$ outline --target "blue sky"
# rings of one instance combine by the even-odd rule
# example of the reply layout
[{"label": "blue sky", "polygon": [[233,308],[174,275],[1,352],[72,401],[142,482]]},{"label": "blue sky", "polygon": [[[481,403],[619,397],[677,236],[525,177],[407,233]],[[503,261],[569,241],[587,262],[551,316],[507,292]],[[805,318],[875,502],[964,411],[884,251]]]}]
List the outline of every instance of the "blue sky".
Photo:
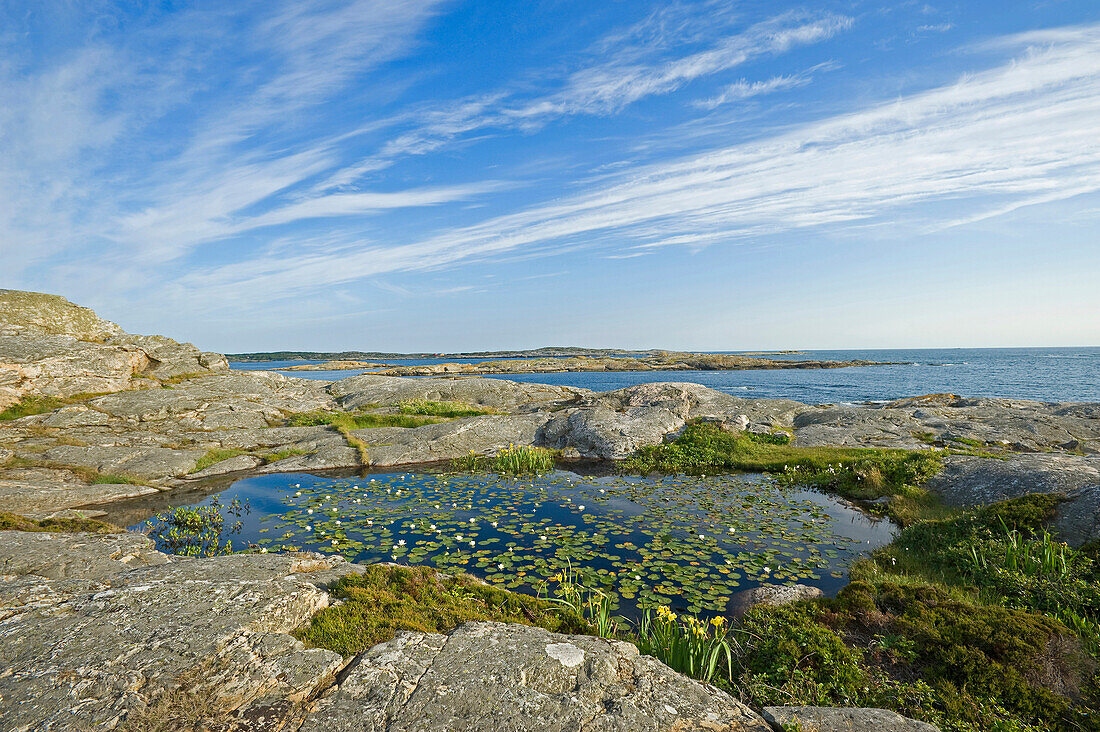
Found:
[{"label": "blue sky", "polygon": [[228,352],[287,349],[464,350],[561,344],[709,349],[1100,345],[1100,8],[1094,0],[753,2],[306,0],[227,3],[53,2],[0,2],[0,286],[60,293],[137,332],[162,333]]}]

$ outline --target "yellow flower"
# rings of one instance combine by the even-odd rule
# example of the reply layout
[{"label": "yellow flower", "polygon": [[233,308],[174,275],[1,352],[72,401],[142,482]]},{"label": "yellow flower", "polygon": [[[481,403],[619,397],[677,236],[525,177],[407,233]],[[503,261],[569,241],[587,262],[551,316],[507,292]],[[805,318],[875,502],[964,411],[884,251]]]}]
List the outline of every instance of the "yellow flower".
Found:
[{"label": "yellow flower", "polygon": [[726,618],[719,616],[711,619],[710,622],[715,628],[720,628],[724,626],[726,622]]}]

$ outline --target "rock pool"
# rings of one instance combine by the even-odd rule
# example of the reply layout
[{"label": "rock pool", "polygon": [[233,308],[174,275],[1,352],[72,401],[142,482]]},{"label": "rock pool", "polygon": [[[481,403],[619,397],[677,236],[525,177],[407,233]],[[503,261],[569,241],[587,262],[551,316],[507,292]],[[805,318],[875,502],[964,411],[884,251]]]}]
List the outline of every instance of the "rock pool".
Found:
[{"label": "rock pool", "polygon": [[[621,614],[636,618],[640,609],[660,604],[705,616],[725,614],[733,594],[761,585],[804,583],[834,594],[846,581],[846,570],[857,557],[891,540],[895,529],[888,521],[875,520],[825,494],[781,487],[765,476],[661,477],[585,476],[563,470],[536,477],[414,472],[369,474],[351,478],[299,473],[247,477],[196,505],[229,505],[237,499],[249,509],[238,518],[228,518],[223,539],[232,539],[233,549],[299,549],[339,554],[355,562],[389,561],[467,571],[498,586],[533,593],[553,594],[552,577],[570,569],[584,584],[612,595]],[[155,517],[130,527],[146,531],[156,526]]]}]

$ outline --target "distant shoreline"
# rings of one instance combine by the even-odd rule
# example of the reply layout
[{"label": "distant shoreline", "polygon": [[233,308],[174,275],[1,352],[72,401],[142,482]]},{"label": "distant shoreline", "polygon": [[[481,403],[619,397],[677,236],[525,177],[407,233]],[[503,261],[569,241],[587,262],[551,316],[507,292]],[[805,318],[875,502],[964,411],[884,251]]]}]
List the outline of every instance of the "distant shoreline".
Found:
[{"label": "distant shoreline", "polygon": [[883,365],[892,365],[887,363],[863,360],[838,361],[770,359],[728,354],[661,353],[654,355],[633,356],[512,358],[464,363],[450,362],[414,365],[396,365],[364,361],[337,360],[320,363],[268,368],[275,371],[323,371],[360,370],[379,375],[408,377],[441,376],[468,376],[581,372],[670,371],[716,371],[794,369],[823,369]]},{"label": "distant shoreline", "polygon": [[[543,347],[535,349],[447,353],[407,353],[354,351],[332,352],[307,352],[285,351],[225,354],[229,362],[244,363],[261,363],[275,361],[320,361],[324,362],[399,359],[469,359],[552,358],[586,357],[590,358],[658,356],[672,354],[681,356],[684,352],[655,349],[631,349],[564,347]],[[805,351],[795,350],[737,352],[728,355],[743,356],[802,355]],[[716,355],[695,352],[689,355]]]}]

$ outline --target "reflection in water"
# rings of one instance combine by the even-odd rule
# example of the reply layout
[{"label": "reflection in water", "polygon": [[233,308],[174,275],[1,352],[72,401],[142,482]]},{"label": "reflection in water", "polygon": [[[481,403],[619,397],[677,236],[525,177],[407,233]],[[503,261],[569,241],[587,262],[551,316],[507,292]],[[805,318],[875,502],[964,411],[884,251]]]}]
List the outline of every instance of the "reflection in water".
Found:
[{"label": "reflection in water", "polygon": [[[437,473],[384,473],[340,477],[306,474],[278,474],[240,479],[218,496],[222,504],[246,500],[251,509],[233,540],[236,549],[274,550],[289,547],[338,554],[357,562],[393,561],[467,571],[499,586],[533,593],[547,590],[547,582],[565,569],[581,574],[584,584],[615,596],[622,614],[636,616],[640,608],[661,604],[703,615],[724,614],[732,594],[764,584],[809,583],[832,595],[845,583],[846,569],[856,557],[891,540],[894,528],[823,494],[784,488],[761,476],[676,477],[652,478],[593,476],[557,471],[539,478]],[[144,517],[133,522],[139,531],[149,523]]]}]

